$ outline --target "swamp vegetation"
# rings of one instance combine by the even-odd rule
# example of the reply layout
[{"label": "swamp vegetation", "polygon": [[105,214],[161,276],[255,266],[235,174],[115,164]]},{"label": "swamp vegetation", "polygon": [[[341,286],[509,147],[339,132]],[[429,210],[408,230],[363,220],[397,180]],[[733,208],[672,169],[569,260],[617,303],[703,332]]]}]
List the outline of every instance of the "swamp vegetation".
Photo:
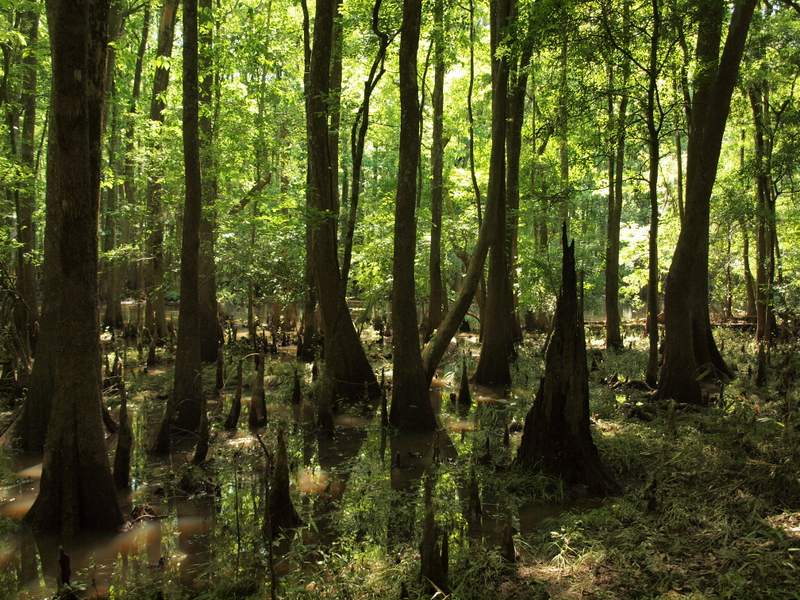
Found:
[{"label": "swamp vegetation", "polygon": [[243,599],[797,598],[800,593],[799,256],[800,8],[796,1],[597,0],[10,0],[0,8],[0,598]]}]

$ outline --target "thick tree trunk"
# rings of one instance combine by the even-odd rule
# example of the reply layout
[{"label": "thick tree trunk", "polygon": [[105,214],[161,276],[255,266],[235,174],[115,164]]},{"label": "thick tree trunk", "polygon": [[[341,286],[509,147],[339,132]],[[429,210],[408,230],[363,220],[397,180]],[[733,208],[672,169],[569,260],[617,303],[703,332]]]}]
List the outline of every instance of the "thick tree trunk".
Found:
[{"label": "thick tree trunk", "polygon": [[216,162],[214,154],[213,89],[215,76],[215,67],[213,59],[213,38],[214,20],[212,0],[201,0],[199,4],[199,103],[202,108],[199,117],[200,139],[200,154],[202,178],[202,190],[203,208],[200,225],[199,317],[201,361],[211,363],[216,361],[220,342],[220,326],[218,317],[215,254],[217,179],[216,174]]},{"label": "thick tree trunk", "polygon": [[721,59],[719,55],[723,3],[718,0],[705,0],[700,7],[701,22],[698,34],[696,55],[700,65],[696,72],[688,150],[685,219],[665,285],[665,331],[664,356],[660,371],[658,394],[660,398],[672,398],[682,402],[700,404],[703,400],[697,376],[710,368],[723,378],[732,375],[717,349],[711,329],[708,304],[708,265],[710,198],[718,164],[722,139],[730,107],[730,102],[756,0],[745,0],[735,6]]},{"label": "thick tree trunk", "polygon": [[428,393],[419,344],[415,292],[414,265],[416,250],[416,222],[415,217],[417,174],[420,151],[419,111],[417,77],[417,60],[421,15],[421,4],[415,0],[404,0],[399,62],[400,84],[401,123],[394,228],[393,278],[392,302],[393,348],[393,379],[390,423],[401,430],[435,430],[436,422]]},{"label": "thick tree trunk", "polygon": [[475,375],[476,384],[504,386],[511,384],[509,361],[514,351],[512,329],[513,306],[509,280],[506,244],[507,235],[506,218],[505,152],[508,108],[507,104],[509,69],[508,57],[498,56],[497,50],[510,23],[514,0],[496,0],[492,5],[491,43],[493,59],[492,68],[493,92],[492,149],[491,153],[488,195],[494,203],[494,228],[492,235],[486,305],[483,313],[481,354]]},{"label": "thick tree trunk", "polygon": [[579,299],[575,266],[574,243],[568,244],[565,224],[562,235],[563,260],[561,290],[557,300],[553,333],[545,356],[545,373],[532,406],[526,416],[521,443],[517,453],[516,462],[523,465],[537,467],[558,475],[568,483],[586,485],[594,493],[600,495],[614,491],[617,486],[604,471],[596,448],[593,442],[590,429],[588,372],[583,321],[582,291]]},{"label": "thick tree trunk", "polygon": [[[163,187],[159,177],[150,177],[147,182],[146,191],[146,204],[148,233],[146,243],[147,263],[144,270],[147,299],[145,311],[145,324],[150,333],[160,340],[167,335],[164,301],[164,231],[161,201]],[[156,67],[153,84],[149,119],[163,125],[165,104],[164,98],[169,80],[169,70],[168,61],[172,52],[175,23],[177,14],[178,0],[165,0],[158,31],[157,56],[162,60]]]},{"label": "thick tree trunk", "polygon": [[44,267],[58,287],[56,293],[47,300],[56,300],[44,313],[56,317],[47,324],[55,332],[46,342],[53,343],[52,364],[56,381],[44,457],[40,491],[27,517],[36,529],[70,537],[82,529],[113,530],[123,524],[107,456],[101,415],[101,382],[98,319],[98,222],[101,130],[109,2],[103,0],[74,3],[50,0],[48,10],[52,63],[52,130],[48,164],[48,209],[46,233],[59,250]]},{"label": "thick tree trunk", "polygon": [[326,367],[335,383],[335,395],[355,401],[363,397],[364,383],[369,386],[371,395],[377,397],[379,390],[375,376],[368,362],[347,306],[339,270],[337,246],[337,216],[336,179],[331,169],[327,99],[330,88],[330,62],[335,4],[333,0],[319,0],[317,4],[314,25],[314,38],[311,55],[308,102],[310,120],[311,196],[314,214],[309,216],[313,221],[311,254],[315,281],[321,309],[325,342]]},{"label": "thick tree trunk", "polygon": [[202,189],[200,167],[198,111],[198,13],[197,0],[184,0],[183,51],[183,143],[185,186],[185,198],[183,214],[180,279],[180,298],[177,345],[175,362],[173,391],[165,411],[155,450],[161,454],[169,450],[169,436],[173,429],[182,434],[198,432],[204,407],[202,391],[199,316],[199,274],[200,242],[199,235],[202,207]]}]

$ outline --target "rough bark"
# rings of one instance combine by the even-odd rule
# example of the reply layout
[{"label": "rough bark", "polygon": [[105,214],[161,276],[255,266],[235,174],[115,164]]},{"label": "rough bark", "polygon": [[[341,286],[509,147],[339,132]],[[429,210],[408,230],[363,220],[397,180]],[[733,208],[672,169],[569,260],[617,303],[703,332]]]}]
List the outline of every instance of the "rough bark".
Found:
[{"label": "rough bark", "polygon": [[592,438],[590,429],[588,372],[583,321],[582,293],[579,301],[575,268],[575,254],[574,241],[568,244],[565,224],[562,235],[563,258],[561,290],[557,299],[553,332],[545,357],[545,374],[541,380],[535,400],[525,419],[523,435],[515,461],[521,465],[539,468],[558,475],[567,483],[587,485],[592,493],[600,495],[614,491],[617,486],[604,470]]},{"label": "rough bark", "polygon": [[421,15],[421,4],[414,0],[405,0],[403,4],[403,17],[399,56],[401,121],[397,183],[395,202],[393,270],[392,310],[393,341],[393,379],[390,423],[401,430],[432,430],[436,428],[436,421],[428,394],[419,344],[415,292],[414,263],[416,251],[416,221],[415,217],[417,174],[420,152],[419,110],[417,78],[417,60]]},{"label": "rough bark", "polygon": [[665,330],[664,355],[660,371],[658,396],[695,404],[703,402],[698,378],[701,369],[715,371],[721,378],[733,375],[719,354],[711,329],[708,302],[708,265],[710,198],[718,164],[722,139],[730,107],[730,102],[756,0],[744,0],[734,7],[723,52],[719,59],[723,3],[718,0],[703,0],[699,12],[701,20],[698,33],[696,54],[699,65],[695,77],[688,148],[685,219],[665,284]]},{"label": "rough bark", "polygon": [[372,395],[377,398],[379,391],[375,375],[370,366],[347,307],[339,269],[337,245],[337,207],[336,180],[331,169],[327,98],[330,88],[330,60],[335,2],[328,0],[317,1],[314,25],[314,39],[311,53],[308,102],[310,133],[309,139],[310,145],[311,197],[314,214],[309,216],[313,224],[311,249],[314,277],[321,310],[324,335],[326,366],[335,384],[335,395],[357,402],[362,396],[364,384],[368,384]]},{"label": "rough bark", "polygon": [[45,313],[55,317],[49,324],[55,334],[47,341],[54,344],[52,358],[53,376],[59,385],[55,387],[45,449],[40,491],[26,518],[37,529],[70,537],[83,529],[114,530],[123,523],[106,452],[101,414],[101,382],[98,320],[98,224],[101,129],[109,3],[105,0],[91,0],[79,3],[50,0],[48,4],[48,21],[53,66],[51,92],[52,131],[48,154],[48,207],[46,234],[57,249],[45,266],[58,286],[57,293],[46,299],[55,301]]}]

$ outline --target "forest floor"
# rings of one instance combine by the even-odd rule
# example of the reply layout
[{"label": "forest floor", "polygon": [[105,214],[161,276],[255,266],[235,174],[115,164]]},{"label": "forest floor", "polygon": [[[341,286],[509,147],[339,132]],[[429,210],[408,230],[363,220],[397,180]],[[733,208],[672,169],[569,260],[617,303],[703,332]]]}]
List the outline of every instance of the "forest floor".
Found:
[{"label": "forest floor", "polygon": [[[631,331],[623,353],[600,352],[602,342],[586,332],[598,368],[591,373],[591,409],[594,438],[605,466],[622,488],[618,495],[597,500],[542,474],[522,471],[511,463],[543,364],[541,335],[527,338],[513,369],[514,386],[502,394],[473,387],[473,406],[466,415],[446,400],[458,387],[462,354],[473,371],[479,348],[475,336],[461,335],[434,382],[432,401],[440,406],[441,435],[406,438],[382,430],[377,406],[362,407],[337,414],[333,439],[316,430],[312,402],[290,405],[293,369],[300,369],[305,399],[311,395],[310,366],[295,363],[289,346],[268,362],[266,382],[269,425],[258,434],[272,448],[279,426],[287,431],[294,503],[305,525],[273,545],[272,561],[260,530],[266,506],[264,456],[259,441],[247,427],[248,383],[238,431],[229,434],[221,427],[234,393],[235,358],[250,352],[244,343],[226,348],[227,375],[221,401],[210,401],[213,446],[203,468],[190,465],[191,449],[176,450],[168,460],[153,460],[144,450],[161,415],[172,375],[168,356],[154,369],[129,368],[128,382],[135,437],[132,494],[122,500],[138,516],[125,532],[112,538],[84,540],[68,547],[80,596],[123,598],[268,598],[270,574],[275,573],[277,598],[400,598],[403,587],[411,597],[429,598],[419,580],[418,541],[421,537],[423,470],[432,473],[436,521],[449,534],[449,586],[452,599],[610,598],[800,598],[800,456],[797,376],[800,360],[793,347],[774,350],[769,387],[757,389],[747,371],[755,368],[755,351],[749,335],[720,328],[716,334],[741,374],[703,409],[653,403],[634,381],[643,378],[646,339]],[[36,459],[2,453],[0,461],[0,598],[52,598],[56,549],[28,534],[19,521],[35,497],[40,467]],[[365,338],[373,366],[391,378],[388,348],[379,347],[369,332]],[[483,517],[476,523],[468,518],[469,480],[474,469],[480,492]],[[512,565],[501,558],[502,531],[511,523],[518,560]],[[206,389],[213,389],[214,367],[204,373]],[[252,378],[252,364],[246,360],[245,383]],[[506,426],[511,432],[508,448],[503,442]],[[106,400],[116,415],[117,397]],[[433,445],[439,447],[440,461],[433,460]]]}]

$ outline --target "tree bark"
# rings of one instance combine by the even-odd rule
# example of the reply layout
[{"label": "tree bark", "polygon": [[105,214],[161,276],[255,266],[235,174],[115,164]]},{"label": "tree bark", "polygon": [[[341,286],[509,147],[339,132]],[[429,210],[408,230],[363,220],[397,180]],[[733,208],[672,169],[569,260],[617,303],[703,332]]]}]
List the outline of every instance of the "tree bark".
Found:
[{"label": "tree bark", "polygon": [[216,174],[216,162],[214,152],[214,127],[213,90],[216,73],[213,56],[213,41],[214,19],[212,0],[199,0],[199,94],[200,112],[199,117],[200,139],[200,168],[203,175],[202,182],[202,192],[203,208],[200,225],[199,318],[201,361],[211,363],[216,362],[220,341],[220,328],[218,315],[215,255],[217,179]]},{"label": "tree bark", "polygon": [[604,471],[590,432],[588,371],[583,320],[582,290],[579,299],[575,266],[574,242],[568,245],[565,224],[562,235],[563,262],[561,290],[557,301],[553,333],[545,356],[545,373],[533,404],[526,416],[522,439],[515,459],[518,464],[540,468],[558,475],[568,483],[587,485],[592,492],[600,495],[614,491],[618,487]]},{"label": "tree bark", "polygon": [[310,120],[309,150],[311,179],[311,197],[314,214],[309,215],[313,225],[311,246],[314,278],[321,308],[324,334],[326,367],[334,380],[336,396],[356,401],[362,398],[365,383],[369,386],[371,397],[377,397],[379,390],[375,376],[368,362],[347,306],[340,276],[337,247],[337,215],[336,180],[331,168],[329,137],[327,97],[330,90],[330,58],[332,46],[333,21],[336,3],[332,0],[317,1],[314,28],[314,39],[311,52],[308,105]]},{"label": "tree bark", "polygon": [[444,0],[434,0],[434,28],[432,34],[434,38],[434,86],[432,94],[433,124],[431,155],[431,212],[429,278],[430,293],[425,338],[429,338],[431,334],[439,325],[443,316],[444,296],[441,263],[441,234],[444,185],[443,178],[443,167],[444,151],[443,128],[444,78],[446,68],[444,60]]},{"label": "tree bark", "polygon": [[399,60],[401,120],[396,200],[395,206],[392,303],[393,347],[393,379],[390,423],[401,430],[435,430],[436,422],[428,393],[419,345],[415,290],[414,265],[416,250],[416,223],[415,219],[417,172],[420,154],[420,108],[418,100],[417,61],[421,15],[421,4],[415,0],[404,0]]},{"label": "tree bark", "polygon": [[[145,268],[145,289],[147,296],[145,312],[145,324],[150,333],[160,340],[167,335],[164,301],[164,252],[163,248],[164,232],[161,202],[162,184],[158,177],[148,177],[146,189],[146,202],[148,233],[146,244],[147,264]],[[178,4],[178,0],[165,0],[158,31],[157,56],[160,61],[156,67],[153,84],[149,119],[163,125],[165,104],[164,97],[169,81],[169,61],[172,51]]]},{"label": "tree bark", "polygon": [[182,229],[178,334],[175,362],[173,391],[168,403],[158,437],[155,450],[163,454],[169,450],[169,437],[173,429],[183,434],[198,432],[204,407],[202,391],[199,315],[199,278],[200,240],[199,236],[202,207],[202,188],[200,166],[198,107],[198,11],[197,0],[183,0],[184,19],[183,30],[183,141],[185,192]]},{"label": "tree bark", "polygon": [[506,242],[507,237],[506,217],[505,152],[508,109],[507,105],[509,70],[509,58],[500,56],[497,51],[508,27],[513,10],[514,0],[495,0],[492,4],[492,15],[491,32],[493,100],[492,143],[488,195],[495,200],[492,209],[496,211],[489,260],[488,290],[482,325],[483,342],[475,377],[476,384],[503,386],[511,384],[509,360],[514,351],[511,323],[513,309],[509,281]]},{"label": "tree bark", "polygon": [[52,119],[48,166],[48,208],[46,232],[58,252],[49,254],[45,269],[57,285],[57,292],[47,299],[56,301],[45,313],[56,317],[47,324],[55,333],[47,341],[55,345],[52,356],[53,376],[56,381],[44,457],[40,491],[26,518],[36,529],[71,537],[80,530],[91,529],[113,531],[123,523],[107,456],[101,414],[101,382],[98,320],[98,247],[97,240],[100,177],[101,129],[107,36],[108,0],[94,0],[75,3],[49,0],[48,10],[52,63]]},{"label": "tree bark", "polygon": [[[631,68],[630,60],[627,56],[622,59],[622,70],[621,93],[617,114],[616,131],[614,145],[615,156],[613,161],[615,170],[612,177],[613,186],[610,181],[605,270],[606,348],[622,349],[623,343],[620,328],[621,320],[619,306],[619,271],[620,227],[623,198],[624,169],[625,165],[625,148],[627,128],[627,107],[629,99],[628,86]],[[629,42],[630,1],[623,2],[623,43],[627,49]]]},{"label": "tree bark", "polygon": [[730,107],[730,102],[756,0],[744,0],[735,6],[721,58],[719,52],[724,4],[718,0],[704,0],[699,8],[700,20],[696,54],[699,65],[695,77],[688,150],[685,218],[665,285],[665,329],[664,356],[660,371],[658,396],[696,404],[703,402],[698,378],[701,368],[715,370],[721,378],[733,376],[717,349],[711,328],[708,304],[708,266],[710,199],[719,159],[722,139]]}]

